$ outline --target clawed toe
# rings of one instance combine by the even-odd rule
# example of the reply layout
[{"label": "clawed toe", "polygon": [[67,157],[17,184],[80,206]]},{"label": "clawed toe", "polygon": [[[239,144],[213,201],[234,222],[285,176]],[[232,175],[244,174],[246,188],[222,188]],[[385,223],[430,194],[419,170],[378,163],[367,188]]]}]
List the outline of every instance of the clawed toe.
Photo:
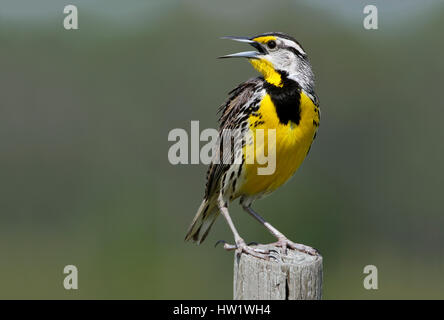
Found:
[{"label": "clawed toe", "polygon": [[268,251],[268,255],[269,259],[273,259],[277,261],[282,261],[282,259],[280,253],[277,251],[272,249]]},{"label": "clawed toe", "polygon": [[318,250],[311,247],[300,244],[290,242],[286,244],[288,245],[287,246],[292,249],[295,250],[308,254],[312,256],[318,256],[320,255]]},{"label": "clawed toe", "polygon": [[286,253],[288,247],[289,248],[314,256],[319,256],[320,254],[318,250],[308,246],[302,244],[296,243],[293,242],[285,238],[281,238],[278,242],[274,243],[275,246],[280,247],[281,247],[285,255],[287,252]]},{"label": "clawed toe", "polygon": [[223,244],[223,248],[228,251],[230,251],[238,249],[238,246],[236,245],[230,244],[228,243],[224,240],[218,240],[214,246],[215,247],[216,247],[221,243]]},{"label": "clawed toe", "polygon": [[239,246],[238,247],[237,251],[240,253],[245,253],[258,258],[266,260],[269,260],[269,255],[268,255],[266,250],[259,249],[255,248],[253,248],[244,244]]},{"label": "clawed toe", "polygon": [[221,243],[223,244],[228,243],[224,240],[219,240],[215,243],[214,247],[216,247]]},{"label": "clawed toe", "polygon": [[222,243],[225,250],[230,251],[236,250],[239,253],[243,253],[248,254],[261,259],[268,260],[272,259],[279,260],[278,255],[272,254],[274,253],[278,254],[278,252],[274,250],[267,250],[256,248],[250,246],[259,244],[255,242],[251,242],[247,245],[243,240],[238,240],[236,244],[229,244],[224,240],[220,240],[216,242],[215,247]]}]

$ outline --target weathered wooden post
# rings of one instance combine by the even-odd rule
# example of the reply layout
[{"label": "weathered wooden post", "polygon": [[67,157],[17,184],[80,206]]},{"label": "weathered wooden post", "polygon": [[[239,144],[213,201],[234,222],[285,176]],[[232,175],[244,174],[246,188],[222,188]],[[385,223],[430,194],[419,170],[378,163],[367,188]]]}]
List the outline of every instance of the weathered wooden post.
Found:
[{"label": "weathered wooden post", "polygon": [[[298,251],[288,249],[287,255],[277,254],[278,260],[272,259],[268,261],[245,254],[240,254],[235,253],[234,264],[234,300],[289,300],[318,299],[322,299],[322,257],[305,254]],[[263,249],[272,249],[280,252],[281,249],[270,245],[258,245],[257,247]]]}]

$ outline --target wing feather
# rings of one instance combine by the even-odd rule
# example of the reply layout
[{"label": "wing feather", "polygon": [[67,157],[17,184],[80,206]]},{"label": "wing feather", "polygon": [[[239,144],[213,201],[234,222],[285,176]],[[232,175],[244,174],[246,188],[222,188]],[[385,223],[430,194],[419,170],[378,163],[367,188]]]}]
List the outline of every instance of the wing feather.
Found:
[{"label": "wing feather", "polygon": [[[218,113],[220,113],[219,124],[219,137],[216,146],[216,150],[215,159],[220,159],[220,161],[213,160],[207,172],[207,180],[205,194],[205,198],[208,199],[214,194],[219,192],[221,178],[229,168],[232,161],[228,161],[234,159],[233,150],[231,150],[230,154],[224,154],[223,142],[224,140],[224,129],[235,129],[239,128],[243,121],[248,120],[248,114],[246,111],[249,102],[255,93],[262,88],[263,78],[257,77],[246,81],[238,86],[229,93],[229,96],[225,103],[220,106]],[[232,147],[235,143],[231,143]]]}]

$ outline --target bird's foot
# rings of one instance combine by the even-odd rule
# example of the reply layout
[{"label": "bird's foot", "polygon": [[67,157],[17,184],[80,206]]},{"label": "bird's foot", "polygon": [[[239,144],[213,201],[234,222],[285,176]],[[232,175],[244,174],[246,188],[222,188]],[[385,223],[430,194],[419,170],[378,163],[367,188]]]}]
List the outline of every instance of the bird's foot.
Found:
[{"label": "bird's foot", "polygon": [[289,248],[314,256],[319,256],[320,254],[318,250],[314,248],[302,244],[296,243],[295,243],[291,241],[285,237],[280,237],[277,242],[271,244],[273,245],[282,248],[282,252],[287,255],[287,248]]},{"label": "bird's foot", "polygon": [[270,259],[278,260],[278,253],[274,250],[266,250],[258,248],[253,248],[252,245],[259,245],[255,242],[251,242],[247,245],[242,239],[236,240],[236,244],[230,244],[223,240],[217,241],[215,245],[216,247],[219,243],[223,243],[225,250],[230,251],[236,250],[236,252],[240,254],[243,253],[248,254],[255,257],[266,260],[272,260]]}]

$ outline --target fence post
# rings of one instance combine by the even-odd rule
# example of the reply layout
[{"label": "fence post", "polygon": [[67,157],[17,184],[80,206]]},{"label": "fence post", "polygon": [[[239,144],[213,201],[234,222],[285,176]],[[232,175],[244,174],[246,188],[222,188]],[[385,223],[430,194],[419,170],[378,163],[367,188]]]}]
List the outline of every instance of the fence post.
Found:
[{"label": "fence post", "polygon": [[[268,261],[243,253],[241,254],[235,253],[234,262],[234,300],[289,300],[318,299],[322,299],[322,275],[323,273],[321,256],[313,256],[293,250],[287,249],[287,255],[277,254],[278,260],[272,259]],[[270,245],[258,245],[257,247],[263,249],[273,249],[280,253],[281,249]]]}]

